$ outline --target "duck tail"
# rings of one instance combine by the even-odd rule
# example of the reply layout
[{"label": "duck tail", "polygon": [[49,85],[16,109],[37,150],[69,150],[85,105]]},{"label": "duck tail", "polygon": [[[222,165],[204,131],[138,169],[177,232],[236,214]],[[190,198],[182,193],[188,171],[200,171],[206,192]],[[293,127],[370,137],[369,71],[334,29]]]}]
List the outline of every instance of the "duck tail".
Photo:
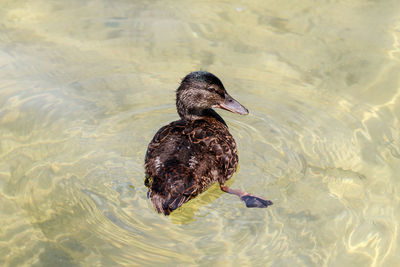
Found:
[{"label": "duck tail", "polygon": [[178,197],[166,196],[162,195],[155,192],[151,192],[150,195],[151,201],[154,207],[157,211],[157,212],[162,213],[165,215],[169,215],[173,210],[175,210],[181,206],[181,205],[189,200],[189,197],[184,195],[176,196]]},{"label": "duck tail", "polygon": [[165,167],[161,170],[159,174],[153,177],[152,181],[147,183],[149,190],[149,196],[155,209],[160,213],[168,215],[174,210],[178,209],[182,204],[188,201],[196,195],[197,195],[197,187],[191,172],[185,165],[180,163],[175,159],[172,159],[164,163]]},{"label": "duck tail", "polygon": [[153,191],[153,192],[150,193],[150,198],[154,208],[156,209],[158,213],[162,213],[165,215],[169,215],[171,211],[167,209],[166,210],[165,204],[166,200],[166,196],[164,196],[160,194]]}]

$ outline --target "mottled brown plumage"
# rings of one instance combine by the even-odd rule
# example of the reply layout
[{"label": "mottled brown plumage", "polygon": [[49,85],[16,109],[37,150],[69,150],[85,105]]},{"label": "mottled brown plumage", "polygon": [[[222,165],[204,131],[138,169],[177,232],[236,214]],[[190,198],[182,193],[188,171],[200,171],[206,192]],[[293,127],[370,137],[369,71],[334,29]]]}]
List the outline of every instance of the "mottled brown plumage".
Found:
[{"label": "mottled brown plumage", "polygon": [[144,183],[149,189],[148,195],[157,211],[166,215],[194,197],[208,189],[215,181],[219,183],[223,191],[239,195],[248,207],[265,207],[273,203],[272,202],[235,190],[230,189],[223,184],[233,175],[237,168],[238,158],[235,140],[229,132],[226,123],[212,108],[217,107],[241,114],[248,114],[247,110],[229,95],[219,79],[211,73],[199,71],[188,74],[183,80],[177,91],[177,109],[181,119],[173,122],[161,128],[156,134],[148,147],[145,159],[146,178]]}]

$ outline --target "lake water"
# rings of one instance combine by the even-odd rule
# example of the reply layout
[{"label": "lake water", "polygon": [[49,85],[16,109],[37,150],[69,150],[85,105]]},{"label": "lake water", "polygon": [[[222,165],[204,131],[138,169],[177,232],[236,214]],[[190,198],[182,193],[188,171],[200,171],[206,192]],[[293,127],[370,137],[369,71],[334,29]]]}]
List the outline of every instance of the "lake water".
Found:
[{"label": "lake water", "polygon": [[[397,0],[371,1],[285,1],[109,1],[103,0],[43,1],[3,0],[0,4],[0,266],[183,266],[400,266],[400,5]],[[248,209],[237,197],[223,193],[215,186],[168,217],[155,213],[146,195],[143,164],[147,144],[160,127],[178,118],[175,109],[175,90],[186,73],[199,69],[211,71],[220,78],[230,94],[250,110],[249,116],[239,116],[223,111],[218,111],[227,122],[238,144],[240,169],[232,178],[231,186],[272,200],[274,205],[266,209]]]}]

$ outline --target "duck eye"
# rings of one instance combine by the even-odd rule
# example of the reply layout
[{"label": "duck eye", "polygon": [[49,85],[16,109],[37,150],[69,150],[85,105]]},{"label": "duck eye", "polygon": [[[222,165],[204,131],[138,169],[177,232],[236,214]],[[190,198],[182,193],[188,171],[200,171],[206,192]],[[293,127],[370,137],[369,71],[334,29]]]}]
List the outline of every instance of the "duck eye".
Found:
[{"label": "duck eye", "polygon": [[207,90],[212,93],[218,94],[220,97],[224,98],[224,94],[225,96],[224,92],[220,91],[222,90],[216,90],[218,89],[212,86],[208,87],[207,86]]}]

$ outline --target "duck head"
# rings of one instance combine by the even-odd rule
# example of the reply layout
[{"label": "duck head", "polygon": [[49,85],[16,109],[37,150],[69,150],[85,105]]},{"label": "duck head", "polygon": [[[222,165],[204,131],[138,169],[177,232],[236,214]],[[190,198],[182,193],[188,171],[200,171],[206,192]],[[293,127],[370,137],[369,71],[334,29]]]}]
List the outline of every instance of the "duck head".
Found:
[{"label": "duck head", "polygon": [[248,114],[248,110],[237,101],[230,96],[225,89],[221,81],[214,75],[208,72],[202,71],[198,71],[187,74],[183,79],[176,93],[176,102],[178,114],[182,119],[189,120],[196,120],[213,113],[212,108],[221,108],[237,114],[246,115]]}]

